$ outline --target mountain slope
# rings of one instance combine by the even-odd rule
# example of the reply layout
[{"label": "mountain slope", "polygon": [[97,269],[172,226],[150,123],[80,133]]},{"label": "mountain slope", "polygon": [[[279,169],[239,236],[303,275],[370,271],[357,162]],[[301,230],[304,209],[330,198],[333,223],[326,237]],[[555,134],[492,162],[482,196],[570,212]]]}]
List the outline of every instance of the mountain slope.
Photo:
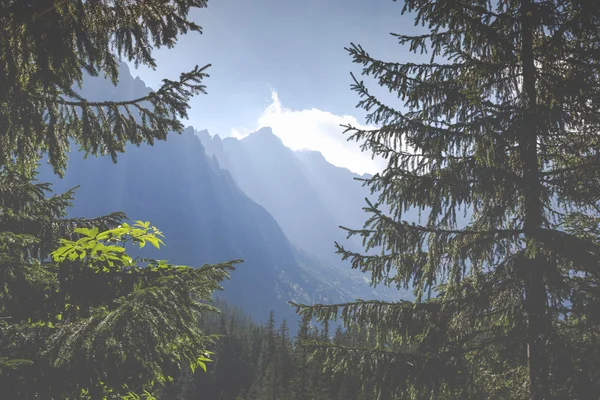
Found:
[{"label": "mountain slope", "polygon": [[291,242],[324,260],[335,265],[340,265],[339,256],[335,254],[334,241],[345,241],[345,232],[338,227],[342,225],[357,228],[362,227],[366,216],[362,209],[365,197],[369,196],[369,190],[353,179],[359,176],[346,169],[336,167],[327,162],[320,153],[311,151],[295,152],[286,147],[278,137],[274,135],[270,128],[263,128],[242,139],[211,137],[207,131],[197,132],[209,155],[216,157],[222,167],[228,170],[240,188],[251,198],[266,208],[278,222]]},{"label": "mountain slope", "polygon": [[[372,298],[376,295],[363,278],[354,276],[348,271],[341,271],[290,244],[278,223],[265,209],[252,200],[240,189],[227,171],[221,169],[215,157],[209,158],[193,129],[189,128],[182,135],[170,134],[167,141],[160,141],[151,146],[129,146],[124,154],[120,154],[116,165],[107,157],[92,157],[85,159],[83,154],[72,150],[65,177],[61,179],[54,175],[46,164],[41,166],[39,180],[53,182],[55,191],[61,192],[80,184],[73,207],[69,211],[72,216],[94,216],[114,211],[125,211],[131,219],[149,220],[165,233],[167,246],[159,251],[145,250],[144,255],[192,266],[235,259],[245,259],[225,285],[224,296],[258,320],[265,318],[269,310],[273,310],[293,324],[298,320],[287,301],[291,300],[305,303],[349,301],[357,297]],[[86,78],[82,93],[86,98],[121,100],[144,95],[149,89],[138,79],[133,79],[126,66],[122,65],[120,83],[116,88],[99,78]]]},{"label": "mountain slope", "polygon": [[115,165],[106,157],[84,159],[81,153],[72,153],[64,179],[59,180],[43,167],[39,179],[53,181],[57,192],[79,185],[74,206],[69,212],[74,216],[93,216],[118,210],[126,212],[131,219],[149,220],[165,233],[167,246],[159,251],[149,251],[146,255],[182,264],[195,266],[234,259],[245,259],[225,285],[224,296],[232,302],[243,307],[253,317],[263,319],[272,308],[280,315],[293,319],[287,300],[306,302],[323,301],[346,301],[354,298],[353,281],[343,276],[334,281],[331,269],[291,246],[277,223],[265,209],[248,198],[235,184],[227,172],[220,169],[216,161],[207,158],[199,140],[190,130],[181,135],[171,135],[167,142],[159,142],[152,146],[129,147]]},{"label": "mountain slope", "polygon": [[[349,260],[343,261],[335,251],[335,241],[360,253],[364,249],[362,238],[355,236],[349,239],[340,226],[356,229],[362,228],[369,215],[362,210],[366,205],[365,198],[375,198],[359,179],[369,177],[356,174],[347,169],[334,166],[325,159],[321,153],[314,151],[292,151],[268,128],[263,128],[242,139],[230,138],[221,139],[218,135],[212,136],[206,131],[197,132],[206,149],[207,154],[217,159],[220,165],[228,170],[240,188],[251,198],[266,209],[276,219],[291,242],[326,263],[336,268],[339,273],[364,286],[369,284],[371,276],[352,269]],[[412,298],[410,291],[378,286],[376,290],[369,287],[367,298]],[[406,220],[418,221],[418,211],[412,210],[406,213]],[[371,254],[379,249],[370,249]]]}]

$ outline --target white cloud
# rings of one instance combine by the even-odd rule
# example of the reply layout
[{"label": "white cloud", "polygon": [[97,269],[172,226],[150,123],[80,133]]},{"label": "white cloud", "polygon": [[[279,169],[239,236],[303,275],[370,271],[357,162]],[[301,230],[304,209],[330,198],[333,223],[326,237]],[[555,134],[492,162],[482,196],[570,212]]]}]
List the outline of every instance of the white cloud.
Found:
[{"label": "white cloud", "polygon": [[237,139],[241,139],[248,135],[251,132],[243,132],[235,128],[234,127],[231,131],[231,132],[230,136],[235,138]]},{"label": "white cloud", "polygon": [[274,133],[282,140],[285,145],[293,150],[300,150],[307,149],[319,151],[331,163],[338,166],[347,168],[361,174],[366,172],[373,173],[380,171],[384,165],[383,159],[371,159],[371,154],[360,150],[359,143],[347,141],[348,135],[344,135],[341,124],[349,124],[356,127],[368,128],[360,123],[355,117],[344,115],[337,115],[317,109],[293,110],[283,107],[276,91],[272,89],[272,101],[259,118],[255,129],[241,131],[236,129],[232,129],[231,136],[241,138],[263,127],[271,127]]}]

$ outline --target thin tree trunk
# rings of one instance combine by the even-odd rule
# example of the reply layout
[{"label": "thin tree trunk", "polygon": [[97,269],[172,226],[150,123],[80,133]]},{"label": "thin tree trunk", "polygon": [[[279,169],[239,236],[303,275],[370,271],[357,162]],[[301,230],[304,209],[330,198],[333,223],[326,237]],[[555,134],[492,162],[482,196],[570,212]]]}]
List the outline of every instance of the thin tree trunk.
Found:
[{"label": "thin tree trunk", "polygon": [[525,300],[524,304],[528,320],[528,341],[527,345],[530,393],[530,400],[549,400],[549,375],[547,349],[546,343],[548,334],[547,313],[547,293],[544,278],[544,263],[535,249],[535,234],[542,226],[543,219],[537,147],[537,142],[539,126],[536,113],[537,104],[536,93],[536,80],[533,47],[533,20],[534,6],[531,0],[523,0],[521,8],[522,30],[521,59],[523,67],[523,90],[525,91],[528,111],[525,116],[524,129],[520,139],[521,155],[525,192],[525,217],[524,226],[526,234],[527,260],[526,265]]}]

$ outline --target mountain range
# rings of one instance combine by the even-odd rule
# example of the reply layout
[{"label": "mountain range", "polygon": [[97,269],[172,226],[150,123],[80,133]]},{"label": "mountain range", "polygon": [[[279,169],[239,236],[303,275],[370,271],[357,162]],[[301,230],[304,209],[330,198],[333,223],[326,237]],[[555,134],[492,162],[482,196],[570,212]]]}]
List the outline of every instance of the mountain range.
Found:
[{"label": "mountain range", "polygon": [[[205,130],[197,133],[206,149],[207,155],[215,157],[219,164],[230,173],[240,189],[269,212],[276,219],[291,242],[311,252],[323,260],[336,265],[340,263],[340,257],[335,253],[334,242],[345,241],[346,233],[338,226],[343,225],[354,228],[361,228],[367,215],[361,210],[365,203],[365,197],[370,197],[370,191],[354,178],[363,178],[344,168],[337,167],[329,163],[318,151],[293,151],[285,146],[269,127],[264,127],[240,140],[232,137],[221,139],[218,135],[212,136]],[[354,245],[361,245],[356,240]]]},{"label": "mountain range", "polygon": [[[394,290],[369,286],[369,277],[341,263],[334,249],[334,240],[345,241],[345,234],[338,226],[361,227],[366,216],[361,209],[369,192],[355,179],[358,175],[328,163],[320,153],[309,151],[295,152],[284,146],[280,139],[268,128],[261,129],[241,140],[210,135],[207,131],[196,131],[190,127],[181,134],[171,133],[167,140],[139,146],[129,145],[116,164],[108,157],[86,157],[76,150],[72,150],[64,178],[60,179],[44,164],[40,165],[38,180],[52,182],[57,193],[78,185],[70,215],[88,217],[123,210],[133,220],[147,220],[164,232],[166,247],[143,254],[179,264],[196,266],[236,259],[243,259],[224,286],[223,297],[242,308],[255,319],[264,320],[271,309],[284,318],[294,327],[298,318],[286,302],[325,303],[349,301],[357,298],[394,300],[411,296]],[[80,94],[89,99],[120,100],[142,96],[150,90],[141,80],[133,78],[123,63],[119,83],[116,88],[102,78],[86,78]]]}]

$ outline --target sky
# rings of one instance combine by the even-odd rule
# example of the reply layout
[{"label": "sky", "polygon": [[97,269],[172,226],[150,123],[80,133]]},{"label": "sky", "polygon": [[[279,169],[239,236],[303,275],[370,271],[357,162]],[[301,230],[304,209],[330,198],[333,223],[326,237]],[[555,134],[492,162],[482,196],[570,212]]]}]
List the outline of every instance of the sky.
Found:
[{"label": "sky", "polygon": [[[307,149],[320,151],[328,161],[358,173],[374,173],[384,165],[382,160],[373,160],[370,154],[360,152],[358,142],[348,142],[340,124],[365,125],[365,111],[355,108],[360,98],[349,88],[352,81],[350,72],[360,73],[360,66],[354,64],[345,49],[352,42],[362,45],[370,54],[391,61],[414,61],[417,57],[397,44],[390,33],[421,33],[423,28],[414,26],[413,16],[400,14],[404,3],[387,0],[309,0],[297,1],[275,0],[209,0],[207,8],[193,11],[189,17],[203,27],[203,34],[193,33],[181,36],[174,48],[156,50],[154,54],[158,65],[156,70],[130,65],[132,74],[139,77],[150,87],[157,88],[163,78],[176,79],[181,72],[189,71],[196,65],[212,64],[209,70],[210,77],[205,80],[208,94],[197,96],[191,100],[188,124],[199,130],[206,129],[213,135],[242,137],[264,126],[270,126],[286,145],[294,150]],[[400,106],[399,100],[388,94],[386,98],[394,106]]]}]

